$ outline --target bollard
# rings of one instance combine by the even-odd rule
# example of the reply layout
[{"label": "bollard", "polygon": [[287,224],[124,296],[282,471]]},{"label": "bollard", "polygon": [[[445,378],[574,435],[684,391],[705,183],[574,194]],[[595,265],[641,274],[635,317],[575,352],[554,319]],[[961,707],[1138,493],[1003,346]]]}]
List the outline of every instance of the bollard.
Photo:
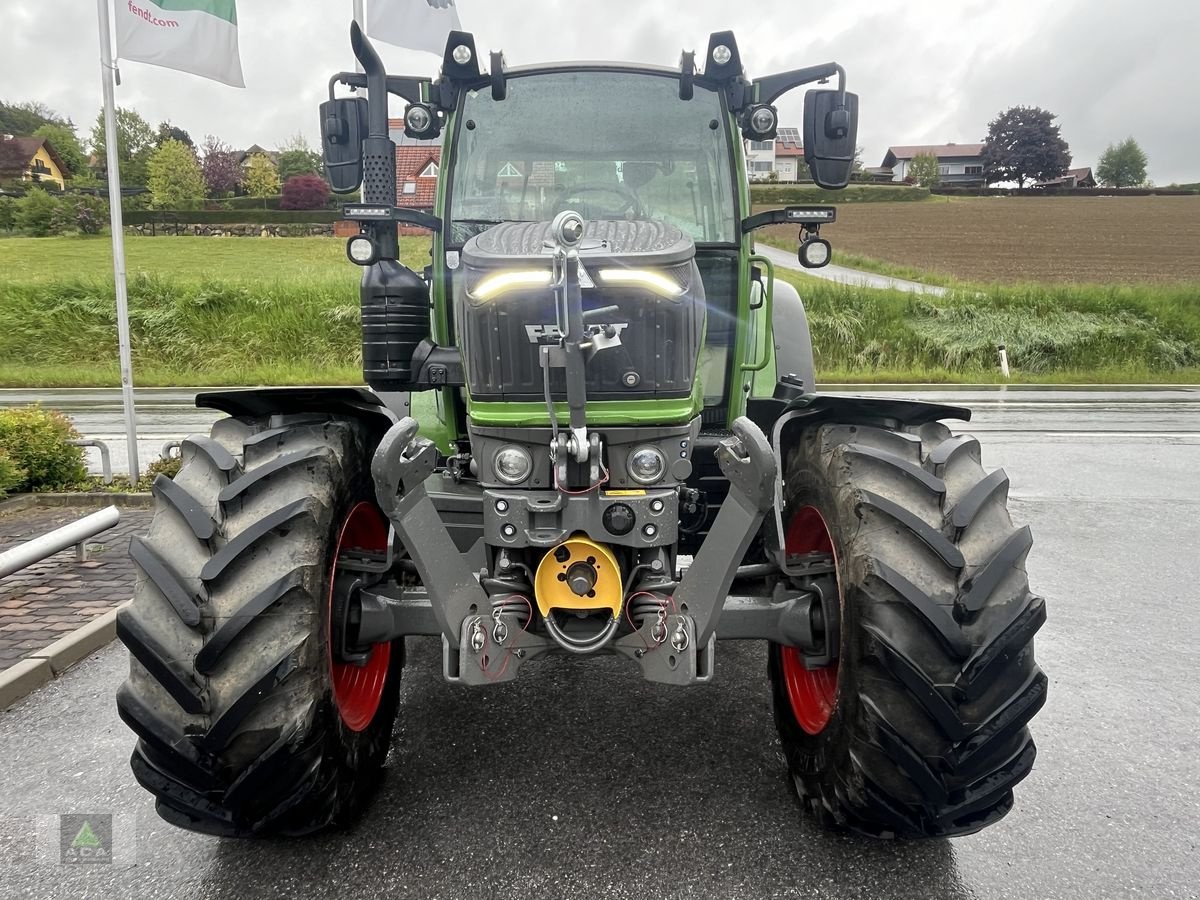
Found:
[{"label": "bollard", "polygon": [[1010,376],[1010,370],[1006,348],[1004,344],[998,345],[999,362],[1001,372],[1007,380]]}]

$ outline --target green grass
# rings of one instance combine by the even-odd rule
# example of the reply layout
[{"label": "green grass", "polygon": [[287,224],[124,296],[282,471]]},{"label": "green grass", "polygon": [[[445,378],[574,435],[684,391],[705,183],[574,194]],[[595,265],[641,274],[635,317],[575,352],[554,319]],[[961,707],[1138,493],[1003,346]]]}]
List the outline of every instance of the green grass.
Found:
[{"label": "green grass", "polygon": [[[776,274],[798,286],[809,310],[820,377],[824,382],[998,382],[995,344],[1006,343],[1016,382],[1200,383],[1200,285],[1146,286],[1058,285],[968,285],[951,281],[945,299],[844,286],[779,269]],[[130,303],[136,385],[361,384],[357,282],[360,271],[345,260],[342,241],[326,239],[235,239],[158,237],[128,241]],[[114,299],[107,239],[0,239],[0,386],[109,386],[119,384]],[[412,237],[402,246],[407,264],[420,267],[428,260],[428,241]],[[921,274],[890,266],[885,273],[913,279]]]},{"label": "green grass", "polygon": [[[361,271],[346,260],[344,240],[325,238],[235,238],[158,236],[126,238],[126,267],[128,275],[168,276],[185,281],[210,279],[233,282],[305,281],[314,277],[332,276],[352,285],[356,283]],[[0,238],[0,290],[12,282],[59,282],[79,278],[111,281],[113,267],[111,243],[107,236],[52,238]],[[428,239],[417,237],[402,238],[402,253],[407,263],[420,268],[428,264]]]},{"label": "green grass", "polygon": [[997,345],[1005,344],[1016,383],[1195,383],[1200,381],[1200,285],[1150,286],[954,285],[944,298],[896,291],[867,290],[777,269],[777,275],[796,285],[806,303],[819,373],[823,381],[988,383],[1004,381],[998,370]]}]

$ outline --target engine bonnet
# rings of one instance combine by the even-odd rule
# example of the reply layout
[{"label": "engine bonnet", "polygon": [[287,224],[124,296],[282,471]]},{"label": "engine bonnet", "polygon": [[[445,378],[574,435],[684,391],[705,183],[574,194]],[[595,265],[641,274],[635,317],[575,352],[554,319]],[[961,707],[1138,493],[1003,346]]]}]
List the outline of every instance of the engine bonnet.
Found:
[{"label": "engine bonnet", "polygon": [[[588,220],[579,247],[580,260],[585,264],[632,266],[654,268],[683,265],[695,257],[695,246],[692,238],[673,225],[654,220]],[[469,268],[485,270],[515,265],[548,266],[553,252],[548,245],[551,240],[551,222],[504,222],[496,225],[470,239],[462,250],[462,262]]]}]

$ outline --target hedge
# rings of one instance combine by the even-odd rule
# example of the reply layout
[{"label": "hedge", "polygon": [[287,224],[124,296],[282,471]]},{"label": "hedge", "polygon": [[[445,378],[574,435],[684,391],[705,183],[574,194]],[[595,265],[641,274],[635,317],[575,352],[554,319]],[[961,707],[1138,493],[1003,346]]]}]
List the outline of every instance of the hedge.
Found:
[{"label": "hedge", "polygon": [[128,225],[145,225],[150,224],[163,225],[186,224],[213,225],[236,224],[270,225],[277,224],[331,224],[341,219],[340,211],[331,209],[295,211],[252,209],[240,210],[192,210],[181,211],[161,210],[130,212],[125,215],[124,222]]},{"label": "hedge", "polygon": [[751,198],[753,204],[780,204],[876,202],[915,201],[927,199],[930,195],[929,190],[905,185],[890,186],[884,185],[853,185],[841,190],[826,190],[813,186],[770,183],[751,184]]},{"label": "hedge", "polygon": [[1008,197],[1088,197],[1092,196],[1115,197],[1174,196],[1189,196],[1200,192],[1186,187],[1180,188],[1060,188],[1056,187],[1016,189],[1004,188],[967,188],[944,186],[937,186],[932,189],[932,193],[939,196]]}]

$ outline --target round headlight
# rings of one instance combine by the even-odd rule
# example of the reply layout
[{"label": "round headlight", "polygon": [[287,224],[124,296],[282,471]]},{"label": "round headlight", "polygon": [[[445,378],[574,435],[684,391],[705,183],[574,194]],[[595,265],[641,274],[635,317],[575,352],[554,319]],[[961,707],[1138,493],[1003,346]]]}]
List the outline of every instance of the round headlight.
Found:
[{"label": "round headlight", "polygon": [[752,131],[757,134],[764,135],[768,134],[775,128],[777,119],[776,112],[769,106],[759,106],[752,112],[750,120],[750,126]]},{"label": "round headlight", "polygon": [[805,268],[819,268],[828,264],[831,257],[831,247],[828,241],[817,238],[804,241],[799,247],[799,261]]},{"label": "round headlight", "polygon": [[369,237],[361,234],[350,238],[347,244],[347,255],[352,262],[361,265],[368,265],[374,261],[376,253],[375,245]]},{"label": "round headlight", "polygon": [[713,62],[721,66],[728,64],[732,58],[732,50],[726,45],[720,44],[713,48],[712,55]]},{"label": "round headlight", "polygon": [[658,481],[663,477],[666,467],[666,460],[664,454],[657,447],[649,446],[643,446],[632,451],[627,460],[627,467],[629,475],[637,482],[643,484],[652,484]]},{"label": "round headlight", "polygon": [[472,57],[471,49],[467,45],[461,44],[452,49],[452,58],[454,62],[460,65],[466,65],[471,61]]},{"label": "round headlight", "polygon": [[497,479],[507,484],[515,485],[525,481],[530,476],[533,466],[532,459],[528,451],[521,447],[509,444],[498,451],[494,459],[494,468]]},{"label": "round headlight", "polygon": [[407,109],[405,113],[405,123],[409,130],[415,133],[423,133],[429,130],[433,120],[432,113],[428,107],[418,104],[414,104]]}]

